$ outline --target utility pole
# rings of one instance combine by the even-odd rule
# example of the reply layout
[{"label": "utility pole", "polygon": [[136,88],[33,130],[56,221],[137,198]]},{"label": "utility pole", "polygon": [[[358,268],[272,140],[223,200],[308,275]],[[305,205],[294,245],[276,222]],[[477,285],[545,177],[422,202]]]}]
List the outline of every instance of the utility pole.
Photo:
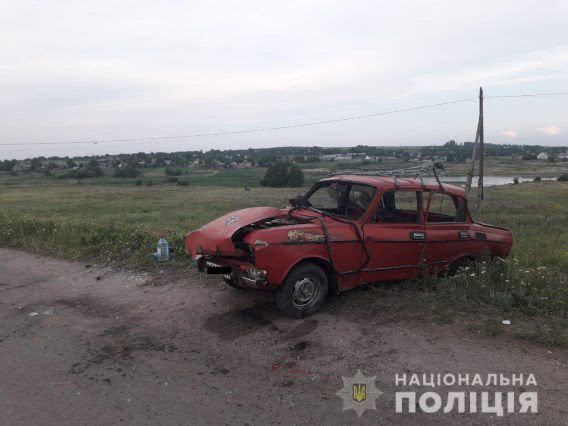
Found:
[{"label": "utility pole", "polygon": [[466,196],[468,196],[471,189],[472,181],[473,173],[474,175],[475,166],[477,158],[477,154],[479,142],[480,126],[479,121],[478,123],[472,156],[470,169],[468,172],[466,182]]},{"label": "utility pole", "polygon": [[479,99],[479,116],[475,140],[472,157],[470,170],[468,172],[466,182],[466,195],[469,196],[472,184],[472,180],[475,170],[476,161],[479,159],[479,168],[478,191],[478,205],[483,198],[483,167],[484,145],[483,113],[483,90],[480,86]]},{"label": "utility pole", "polygon": [[484,189],[483,185],[484,169],[484,128],[483,99],[483,90],[480,86],[479,99],[479,162],[479,167],[478,190],[478,206],[480,206],[481,202],[484,198]]}]

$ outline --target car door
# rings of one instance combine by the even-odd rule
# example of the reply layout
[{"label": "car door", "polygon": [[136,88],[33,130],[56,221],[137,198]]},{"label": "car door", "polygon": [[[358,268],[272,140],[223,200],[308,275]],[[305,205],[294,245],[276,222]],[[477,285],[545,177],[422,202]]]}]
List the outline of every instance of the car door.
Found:
[{"label": "car door", "polygon": [[456,259],[470,254],[469,246],[471,241],[470,228],[466,212],[466,201],[462,198],[438,191],[429,191],[424,193],[426,231],[427,237],[426,260],[429,267],[430,273],[435,273],[443,270]]},{"label": "car door", "polygon": [[360,276],[361,282],[368,282],[405,279],[412,279],[417,277],[425,248],[426,236],[423,220],[422,207],[422,190],[394,190],[384,192],[371,218],[363,227],[364,236],[367,250],[370,258],[368,263],[362,271]]}]

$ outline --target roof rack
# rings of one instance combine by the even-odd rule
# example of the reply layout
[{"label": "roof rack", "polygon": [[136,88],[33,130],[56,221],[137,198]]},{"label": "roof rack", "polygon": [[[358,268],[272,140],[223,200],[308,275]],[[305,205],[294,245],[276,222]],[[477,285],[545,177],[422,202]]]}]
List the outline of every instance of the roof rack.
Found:
[{"label": "roof rack", "polygon": [[413,178],[434,177],[438,180],[437,170],[444,171],[444,164],[448,157],[441,157],[431,161],[424,162],[416,166],[405,168],[391,170],[363,168],[357,169],[349,169],[332,172],[328,176],[348,175],[379,176],[401,178],[407,177],[408,178]]}]

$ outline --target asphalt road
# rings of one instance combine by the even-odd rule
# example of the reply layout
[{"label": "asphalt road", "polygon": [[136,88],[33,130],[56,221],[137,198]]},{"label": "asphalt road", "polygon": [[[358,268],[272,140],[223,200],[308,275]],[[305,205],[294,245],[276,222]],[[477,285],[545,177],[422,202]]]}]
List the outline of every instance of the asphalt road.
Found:
[{"label": "asphalt road", "polygon": [[[412,297],[412,292],[397,292],[387,298],[372,289],[349,293],[330,301],[321,313],[303,320],[290,320],[279,313],[270,293],[237,291],[223,286],[217,277],[201,277],[192,272],[135,273],[76,262],[65,261],[0,248],[0,424],[7,424],[290,424],[568,424],[568,351],[554,350],[511,339],[482,337],[463,329],[459,324],[443,325],[403,318],[394,307],[397,297]],[[538,414],[505,413],[501,418],[494,414],[448,413],[395,413],[395,391],[440,391],[445,404],[448,389],[472,391],[538,391]],[[412,373],[493,374],[534,374],[538,386],[498,388],[400,388],[395,385],[395,375]],[[343,411],[343,401],[336,394],[343,386],[342,376],[351,377],[359,370],[366,376],[376,376],[376,386],[382,394],[376,399],[376,409],[368,409],[359,418],[352,409]]]}]

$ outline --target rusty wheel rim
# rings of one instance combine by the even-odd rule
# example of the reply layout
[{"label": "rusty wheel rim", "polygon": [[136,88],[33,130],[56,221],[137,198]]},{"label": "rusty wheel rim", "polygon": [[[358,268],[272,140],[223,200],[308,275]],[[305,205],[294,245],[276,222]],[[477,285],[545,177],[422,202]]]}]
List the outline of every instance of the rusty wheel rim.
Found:
[{"label": "rusty wheel rim", "polygon": [[308,309],[314,305],[318,299],[320,291],[319,279],[312,276],[307,276],[296,281],[292,295],[292,302],[295,308],[303,310]]}]

